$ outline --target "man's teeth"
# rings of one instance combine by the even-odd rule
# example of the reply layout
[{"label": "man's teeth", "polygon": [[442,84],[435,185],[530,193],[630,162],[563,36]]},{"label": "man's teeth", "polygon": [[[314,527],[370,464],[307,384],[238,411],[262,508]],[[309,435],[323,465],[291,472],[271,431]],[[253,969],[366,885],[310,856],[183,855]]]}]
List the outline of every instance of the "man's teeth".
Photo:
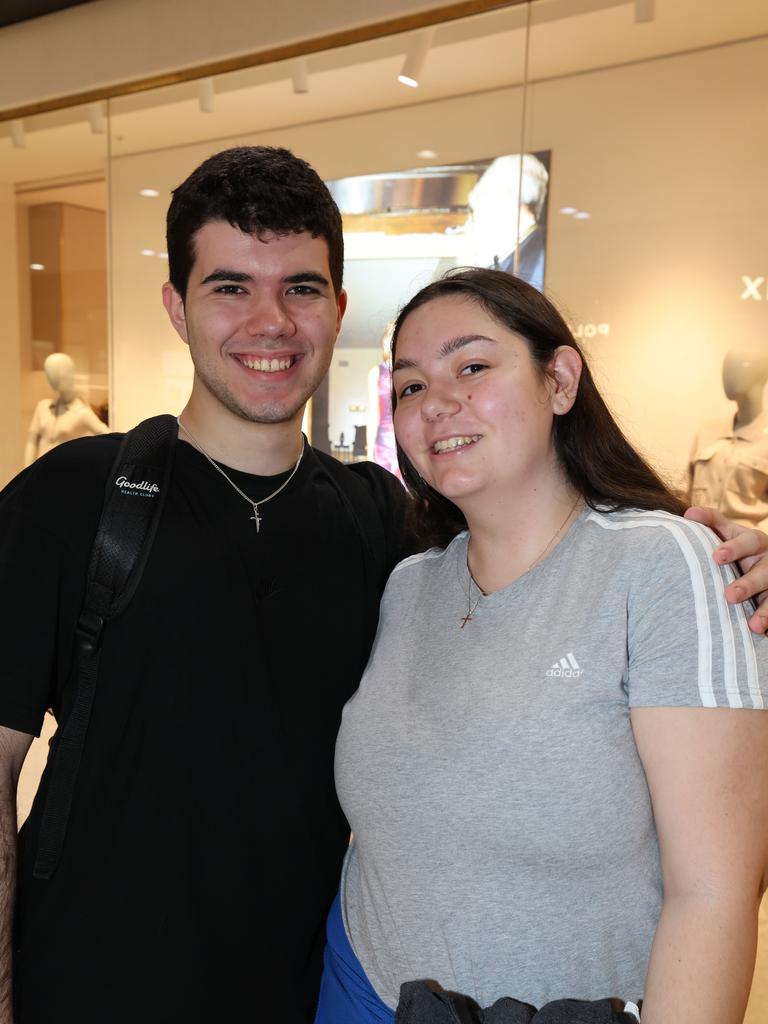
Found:
[{"label": "man's teeth", "polygon": [[293,362],[293,358],[275,359],[264,359],[240,357],[241,363],[248,368],[264,372],[275,372],[289,369]]},{"label": "man's teeth", "polygon": [[433,450],[437,453],[466,446],[480,440],[482,435],[472,435],[470,436],[460,436],[438,441],[434,443]]}]

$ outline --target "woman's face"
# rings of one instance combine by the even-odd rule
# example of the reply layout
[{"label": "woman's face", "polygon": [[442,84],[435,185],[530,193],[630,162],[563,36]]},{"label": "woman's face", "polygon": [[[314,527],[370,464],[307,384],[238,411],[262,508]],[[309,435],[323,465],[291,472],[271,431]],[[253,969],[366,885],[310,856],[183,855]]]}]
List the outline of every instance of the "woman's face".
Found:
[{"label": "woman's face", "polygon": [[552,440],[556,385],[533,361],[526,341],[496,321],[473,298],[448,296],[432,300],[407,317],[398,337],[392,382],[398,399],[394,417],[396,437],[416,470],[433,488],[462,508],[464,503],[479,495],[502,498],[539,485],[547,475],[559,473]]}]

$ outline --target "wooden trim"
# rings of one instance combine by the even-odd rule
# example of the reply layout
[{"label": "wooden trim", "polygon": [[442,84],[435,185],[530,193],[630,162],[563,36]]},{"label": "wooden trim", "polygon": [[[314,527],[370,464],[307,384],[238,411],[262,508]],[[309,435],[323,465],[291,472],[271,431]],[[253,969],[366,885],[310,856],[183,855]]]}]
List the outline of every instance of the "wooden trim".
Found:
[{"label": "wooden trim", "polygon": [[140,79],[125,81],[86,91],[29,103],[0,111],[0,123],[39,114],[142,92],[285,60],[433,26],[475,15],[524,4],[529,0],[460,0],[430,10],[396,17],[382,21],[335,32],[322,36],[178,70],[151,75]]}]

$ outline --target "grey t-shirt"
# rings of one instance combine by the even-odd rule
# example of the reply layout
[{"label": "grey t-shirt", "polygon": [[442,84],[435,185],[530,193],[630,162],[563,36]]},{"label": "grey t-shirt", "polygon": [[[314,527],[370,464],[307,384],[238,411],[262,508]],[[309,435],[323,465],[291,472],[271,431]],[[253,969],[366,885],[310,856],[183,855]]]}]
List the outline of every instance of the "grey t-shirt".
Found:
[{"label": "grey t-shirt", "polygon": [[340,799],[354,833],[342,879],[342,906],[350,943],[382,1000],[394,1008],[402,981],[430,977],[487,1005],[506,994],[538,1005],[558,997],[640,999],[662,897],[659,852],[646,780],[633,737],[629,713],[632,706],[763,707],[767,695],[768,641],[750,634],[743,608],[726,605],[722,590],[733,574],[712,562],[713,536],[699,525],[662,513],[628,511],[608,514],[585,509],[550,556],[508,587],[481,600],[469,624],[459,628],[467,609],[466,533],[446,548],[415,556],[397,565],[386,588],[375,647],[358,691],[345,707],[336,752],[336,780]]}]

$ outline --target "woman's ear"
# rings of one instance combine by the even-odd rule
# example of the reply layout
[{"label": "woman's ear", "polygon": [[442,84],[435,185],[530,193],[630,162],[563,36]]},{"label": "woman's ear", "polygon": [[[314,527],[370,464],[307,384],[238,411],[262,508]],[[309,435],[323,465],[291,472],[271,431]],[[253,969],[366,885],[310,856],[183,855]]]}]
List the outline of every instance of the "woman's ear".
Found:
[{"label": "woman's ear", "polygon": [[572,346],[560,346],[556,351],[549,367],[550,373],[555,385],[551,396],[554,415],[562,415],[570,411],[576,398],[582,367],[582,360],[578,352]]}]

